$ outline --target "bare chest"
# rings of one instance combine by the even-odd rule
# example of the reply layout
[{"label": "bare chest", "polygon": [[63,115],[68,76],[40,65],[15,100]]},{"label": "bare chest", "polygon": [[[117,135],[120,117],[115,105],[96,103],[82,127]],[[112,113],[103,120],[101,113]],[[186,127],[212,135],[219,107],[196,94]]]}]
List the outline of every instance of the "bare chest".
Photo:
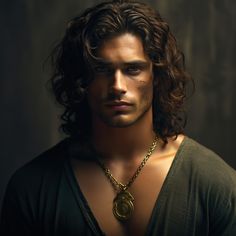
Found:
[{"label": "bare chest", "polygon": [[[132,235],[140,236],[145,235],[146,229],[147,231],[149,221],[152,215],[153,208],[154,208],[158,201],[158,197],[174,157],[169,157],[147,165],[145,167],[129,188],[126,190],[133,196],[133,211],[129,219],[124,221],[118,220],[114,213],[114,200],[117,196],[118,192],[111,183],[101,169],[96,163],[74,160],[71,161],[78,184],[90,208],[102,231],[107,235],[117,236]],[[127,170],[126,175],[124,179],[128,178],[132,176],[132,171]]]}]

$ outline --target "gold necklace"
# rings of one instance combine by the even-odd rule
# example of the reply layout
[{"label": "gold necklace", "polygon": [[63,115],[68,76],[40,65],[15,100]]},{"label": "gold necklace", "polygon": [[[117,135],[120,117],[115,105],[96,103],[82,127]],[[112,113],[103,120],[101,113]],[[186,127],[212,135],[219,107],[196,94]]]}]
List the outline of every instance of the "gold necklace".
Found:
[{"label": "gold necklace", "polygon": [[138,176],[146,163],[152,154],[155,149],[157,145],[158,137],[155,137],[155,138],[152,144],[144,158],[132,177],[129,181],[125,184],[120,183],[111,173],[111,172],[98,158],[97,160],[99,165],[102,169],[114,188],[118,192],[116,196],[113,201],[113,213],[116,218],[120,221],[124,221],[128,220],[131,216],[134,210],[134,198],[128,190],[127,192],[127,190]]}]

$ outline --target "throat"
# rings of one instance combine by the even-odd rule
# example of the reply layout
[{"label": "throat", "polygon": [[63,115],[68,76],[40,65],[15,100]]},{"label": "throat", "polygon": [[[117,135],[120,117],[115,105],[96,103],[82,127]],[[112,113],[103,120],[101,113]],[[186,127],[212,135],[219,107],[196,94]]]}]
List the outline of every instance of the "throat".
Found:
[{"label": "throat", "polygon": [[94,137],[92,141],[92,144],[95,150],[98,154],[103,159],[109,162],[109,160],[118,161],[124,161],[126,162],[128,160],[132,162],[139,161],[145,154],[149,148],[153,141],[155,136],[155,134],[152,130],[148,135],[143,134],[141,135],[119,135],[121,134],[115,135],[110,135],[112,136],[107,135],[102,137],[103,138],[98,138]]},{"label": "throat", "polygon": [[146,116],[142,119],[141,119],[133,125],[126,127],[121,128],[108,126],[100,121],[93,120],[92,126],[93,124],[92,132],[91,141],[96,150],[101,153],[107,157],[119,156],[120,158],[124,157],[124,159],[131,158],[139,153],[145,152],[148,148],[152,142],[156,134],[153,130],[151,118],[151,111],[149,116]]}]

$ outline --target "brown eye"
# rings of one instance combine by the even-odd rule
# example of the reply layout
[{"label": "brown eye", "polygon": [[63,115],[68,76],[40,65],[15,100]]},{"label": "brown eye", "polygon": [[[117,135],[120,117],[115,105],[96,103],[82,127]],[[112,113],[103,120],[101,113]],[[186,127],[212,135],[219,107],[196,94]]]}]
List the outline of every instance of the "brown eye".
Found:
[{"label": "brown eye", "polygon": [[98,66],[94,68],[94,71],[97,73],[105,73],[107,69],[108,68],[106,68],[103,66]]},{"label": "brown eye", "polygon": [[94,72],[98,74],[108,74],[112,73],[112,68],[105,66],[97,66],[94,68]]},{"label": "brown eye", "polygon": [[141,71],[141,69],[139,67],[135,66],[130,66],[128,67],[127,67],[125,71],[126,71],[127,74],[134,75],[138,75]]}]

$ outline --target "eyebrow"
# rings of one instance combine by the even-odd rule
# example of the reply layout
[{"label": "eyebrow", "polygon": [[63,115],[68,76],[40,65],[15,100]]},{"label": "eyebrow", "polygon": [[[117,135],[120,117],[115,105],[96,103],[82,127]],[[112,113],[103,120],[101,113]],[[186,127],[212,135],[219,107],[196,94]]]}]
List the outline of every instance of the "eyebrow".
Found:
[{"label": "eyebrow", "polygon": [[121,63],[124,64],[126,66],[134,66],[132,65],[138,66],[145,67],[150,65],[150,62],[144,61],[133,61],[129,62]]},{"label": "eyebrow", "polygon": [[[135,66],[146,67],[150,65],[151,63],[149,61],[139,60],[134,60],[130,61],[120,63],[117,63],[123,66]],[[98,62],[97,65],[112,67],[114,64],[111,62],[104,60],[102,60]]]}]

